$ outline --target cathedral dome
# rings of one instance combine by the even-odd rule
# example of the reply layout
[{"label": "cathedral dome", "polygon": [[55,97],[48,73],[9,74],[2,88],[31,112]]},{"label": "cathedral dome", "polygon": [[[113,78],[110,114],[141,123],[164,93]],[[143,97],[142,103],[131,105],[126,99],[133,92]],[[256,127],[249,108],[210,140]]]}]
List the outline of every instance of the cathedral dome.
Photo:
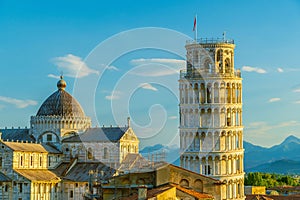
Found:
[{"label": "cathedral dome", "polygon": [[57,84],[58,90],[48,97],[43,103],[39,109],[37,113],[37,116],[64,116],[79,117],[84,118],[85,116],[84,112],[77,100],[73,97],[67,92],[65,91],[66,83],[61,76],[61,80],[59,80]]}]

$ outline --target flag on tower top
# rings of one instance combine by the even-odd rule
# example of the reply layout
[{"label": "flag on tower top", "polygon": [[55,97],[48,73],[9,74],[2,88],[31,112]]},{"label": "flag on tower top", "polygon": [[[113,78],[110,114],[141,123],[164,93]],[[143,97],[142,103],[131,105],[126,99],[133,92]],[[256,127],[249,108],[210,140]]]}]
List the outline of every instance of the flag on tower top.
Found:
[{"label": "flag on tower top", "polygon": [[197,16],[195,16],[194,19],[193,31],[197,30],[196,29],[196,27],[197,21],[196,23],[197,19]]}]

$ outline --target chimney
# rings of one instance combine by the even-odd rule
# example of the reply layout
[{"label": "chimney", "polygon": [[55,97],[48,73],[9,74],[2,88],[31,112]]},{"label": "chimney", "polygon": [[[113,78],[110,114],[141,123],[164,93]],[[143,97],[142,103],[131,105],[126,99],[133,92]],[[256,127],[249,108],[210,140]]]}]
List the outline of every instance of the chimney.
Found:
[{"label": "chimney", "polygon": [[147,187],[144,185],[142,185],[138,187],[138,200],[146,200],[147,198]]}]

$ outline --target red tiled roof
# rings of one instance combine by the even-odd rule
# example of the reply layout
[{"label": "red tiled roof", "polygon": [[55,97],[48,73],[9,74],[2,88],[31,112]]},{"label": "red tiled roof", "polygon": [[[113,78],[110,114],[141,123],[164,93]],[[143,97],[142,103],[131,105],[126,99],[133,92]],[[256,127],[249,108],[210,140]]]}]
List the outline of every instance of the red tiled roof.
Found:
[{"label": "red tiled roof", "polygon": [[286,196],[276,195],[246,195],[246,200],[300,200],[300,195],[290,195]]},{"label": "red tiled roof", "polygon": [[[148,190],[147,191],[147,199],[150,198],[156,197],[158,195],[174,187],[175,186],[167,185],[165,186],[163,186],[156,188]],[[134,195],[126,197],[122,197],[121,200],[138,200],[138,194],[134,194]]]},{"label": "red tiled roof", "polygon": [[277,195],[279,196],[275,195],[270,195],[268,196],[275,200],[300,200],[300,195],[291,195],[285,196]]},{"label": "red tiled roof", "polygon": [[200,193],[194,190],[185,188],[175,184],[170,184],[176,187],[176,189],[180,190],[180,191],[188,194],[199,199],[214,199],[214,197],[213,196],[208,194]]}]

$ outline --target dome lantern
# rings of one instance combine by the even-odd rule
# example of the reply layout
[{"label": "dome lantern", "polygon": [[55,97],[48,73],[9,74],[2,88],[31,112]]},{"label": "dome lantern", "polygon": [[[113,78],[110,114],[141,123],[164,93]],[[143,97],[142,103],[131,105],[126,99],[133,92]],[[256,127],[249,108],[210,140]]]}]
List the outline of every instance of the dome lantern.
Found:
[{"label": "dome lantern", "polygon": [[67,84],[66,83],[63,79],[63,76],[60,76],[60,79],[57,83],[57,88],[60,90],[64,90],[65,89]]}]

